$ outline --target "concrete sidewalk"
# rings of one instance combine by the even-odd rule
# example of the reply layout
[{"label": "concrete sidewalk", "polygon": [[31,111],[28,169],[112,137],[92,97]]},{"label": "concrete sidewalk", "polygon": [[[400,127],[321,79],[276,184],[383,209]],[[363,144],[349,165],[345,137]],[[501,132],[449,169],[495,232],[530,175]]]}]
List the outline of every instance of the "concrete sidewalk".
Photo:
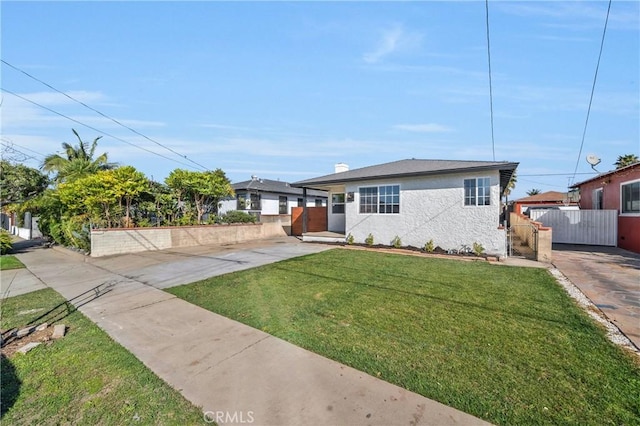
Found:
[{"label": "concrete sidewalk", "polygon": [[382,424],[474,425],[487,423],[474,417],[305,350],[253,328],[197,307],[156,288],[185,283],[237,267],[250,267],[251,263],[266,262],[323,250],[324,246],[283,241],[256,247],[214,249],[201,248],[196,251],[161,252],[96,259],[85,259],[75,254],[53,249],[37,249],[17,255],[35,277],[70,300],[88,291],[94,298],[78,308],[153,371],[220,424],[247,423],[250,418],[257,425]]}]

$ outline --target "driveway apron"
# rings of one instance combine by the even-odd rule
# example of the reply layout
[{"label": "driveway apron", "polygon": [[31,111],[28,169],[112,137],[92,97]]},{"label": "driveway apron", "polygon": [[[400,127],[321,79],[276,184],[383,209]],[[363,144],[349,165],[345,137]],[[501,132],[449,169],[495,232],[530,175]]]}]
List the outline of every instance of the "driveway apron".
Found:
[{"label": "driveway apron", "polygon": [[223,424],[245,424],[249,422],[260,425],[343,424],[412,424],[465,425],[488,424],[479,419],[303,349],[263,332],[195,306],[159,289],[245,268],[324,250],[330,247],[314,244],[302,244],[293,239],[281,239],[270,242],[226,247],[205,247],[117,256],[100,259],[86,259],[62,250],[36,249],[19,255],[20,259],[37,279],[60,293],[158,375],[206,413],[209,418]]},{"label": "driveway apron", "polygon": [[613,247],[568,245],[553,245],[553,264],[595,304],[633,343],[636,347],[640,348],[640,255],[629,251]]}]

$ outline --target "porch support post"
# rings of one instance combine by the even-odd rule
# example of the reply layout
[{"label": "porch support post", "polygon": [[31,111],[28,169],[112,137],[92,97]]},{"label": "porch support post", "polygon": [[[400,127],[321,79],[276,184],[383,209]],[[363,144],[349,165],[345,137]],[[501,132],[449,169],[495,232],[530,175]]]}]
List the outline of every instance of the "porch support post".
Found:
[{"label": "porch support post", "polygon": [[303,220],[302,227],[302,232],[303,234],[307,232],[307,219],[308,215],[307,210],[307,188],[303,186],[303,207],[302,222]]}]

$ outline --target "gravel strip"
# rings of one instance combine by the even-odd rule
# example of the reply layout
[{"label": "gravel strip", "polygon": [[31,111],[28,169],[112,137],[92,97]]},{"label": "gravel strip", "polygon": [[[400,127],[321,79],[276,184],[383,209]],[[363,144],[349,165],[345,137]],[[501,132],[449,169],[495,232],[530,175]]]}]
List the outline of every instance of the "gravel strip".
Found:
[{"label": "gravel strip", "polygon": [[640,356],[640,350],[619,330],[617,326],[607,319],[606,317],[588,297],[563,274],[556,267],[552,267],[548,269],[558,282],[579,305],[584,308],[587,313],[599,323],[603,325],[607,331],[607,336],[613,343],[630,350]]}]

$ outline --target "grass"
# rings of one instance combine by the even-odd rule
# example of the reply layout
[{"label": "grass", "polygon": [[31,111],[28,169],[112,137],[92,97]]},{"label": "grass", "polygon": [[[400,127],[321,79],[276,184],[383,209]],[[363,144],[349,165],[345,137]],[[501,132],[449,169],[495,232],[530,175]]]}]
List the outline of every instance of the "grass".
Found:
[{"label": "grass", "polygon": [[[26,354],[16,354],[8,358],[2,357],[2,390],[2,424],[90,424],[94,425],[135,424],[145,425],[152,424],[204,424],[202,412],[149,370],[129,352],[114,341],[77,310],[57,322],[67,324],[67,336],[48,345],[44,343]],[[6,299],[3,303],[1,328],[5,329],[22,326],[64,302],[63,298],[50,288]],[[65,311],[63,306],[54,312]]]},{"label": "grass", "polygon": [[4,255],[0,256],[0,270],[20,269],[25,267],[23,263],[14,256],[12,255]]},{"label": "grass", "polygon": [[190,302],[257,328],[347,365],[497,424],[640,424],[640,367],[637,358],[609,342],[603,329],[578,308],[546,270],[498,266],[482,263],[336,249],[173,288],[168,291]]}]

